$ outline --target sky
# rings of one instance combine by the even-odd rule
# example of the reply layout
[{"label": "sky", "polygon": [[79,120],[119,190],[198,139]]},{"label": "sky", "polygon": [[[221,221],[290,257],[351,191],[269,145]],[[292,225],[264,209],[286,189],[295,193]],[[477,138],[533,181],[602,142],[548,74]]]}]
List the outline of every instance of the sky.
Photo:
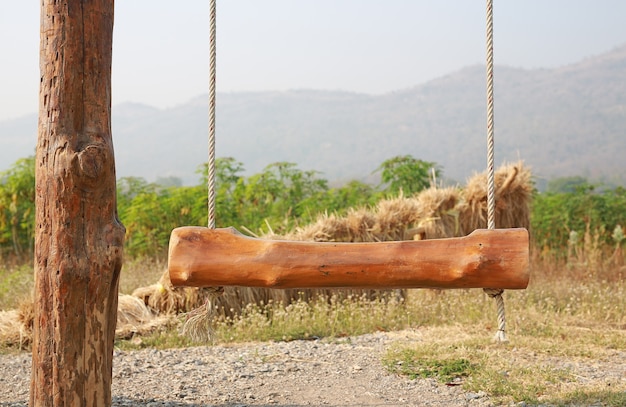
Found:
[{"label": "sky", "polygon": [[[471,65],[485,63],[485,1],[474,0],[217,0],[217,91],[225,92],[302,89],[340,90],[361,93],[380,94],[412,87]],[[112,87],[113,105],[129,101],[162,108],[176,106],[208,92],[208,0],[117,0],[115,4]],[[496,64],[529,69],[564,66],[610,50],[626,42],[626,0],[494,0],[494,58]],[[0,37],[0,121],[36,112],[38,108],[40,2],[32,0],[13,1],[1,0]]]}]

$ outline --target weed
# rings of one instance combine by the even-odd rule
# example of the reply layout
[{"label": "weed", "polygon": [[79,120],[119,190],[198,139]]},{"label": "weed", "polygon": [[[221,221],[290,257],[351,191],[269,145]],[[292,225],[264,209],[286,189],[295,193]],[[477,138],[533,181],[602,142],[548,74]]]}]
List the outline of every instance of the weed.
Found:
[{"label": "weed", "polygon": [[545,402],[549,405],[557,407],[572,406],[592,406],[615,407],[621,407],[626,406],[626,391],[621,390],[593,390],[577,389],[562,396],[557,399],[548,398]]},{"label": "weed", "polygon": [[132,337],[134,338],[116,340],[114,345],[116,349],[123,350],[134,350],[146,348],[168,349],[169,348],[181,348],[198,345],[186,337],[179,335],[177,330],[174,326],[169,328],[158,330],[146,335]]},{"label": "weed", "polygon": [[444,383],[452,382],[469,376],[476,367],[465,358],[440,359],[424,357],[422,353],[411,349],[404,349],[387,355],[383,362],[391,372],[406,375],[412,379],[421,378],[435,378]]}]

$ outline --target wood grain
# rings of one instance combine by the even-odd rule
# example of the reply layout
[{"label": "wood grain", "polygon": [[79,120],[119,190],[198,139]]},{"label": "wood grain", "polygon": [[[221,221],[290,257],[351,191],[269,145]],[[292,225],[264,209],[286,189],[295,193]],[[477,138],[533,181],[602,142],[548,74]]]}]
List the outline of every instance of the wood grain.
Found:
[{"label": "wood grain", "polygon": [[118,299],[118,284],[121,267],[125,231],[118,218],[116,207],[116,180],[111,128],[111,64],[112,60],[113,0],[41,0],[40,84],[38,137],[36,157],[36,184],[35,285],[30,406],[111,406],[112,361]]},{"label": "wood grain", "polygon": [[172,283],[177,286],[238,286],[276,288],[486,288],[523,289],[527,287],[529,279],[529,238],[527,229],[478,230],[466,237],[434,240],[363,243],[343,243],[266,240],[247,237],[232,228],[216,229],[197,227],[182,227],[174,230],[171,235],[169,250],[169,272]]}]

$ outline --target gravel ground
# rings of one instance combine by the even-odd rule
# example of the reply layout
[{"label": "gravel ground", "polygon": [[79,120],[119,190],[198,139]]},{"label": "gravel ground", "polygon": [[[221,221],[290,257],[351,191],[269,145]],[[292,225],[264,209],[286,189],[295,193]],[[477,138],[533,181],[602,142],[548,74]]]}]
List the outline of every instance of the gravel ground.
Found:
[{"label": "gravel ground", "polygon": [[[115,351],[114,358],[112,394],[114,406],[166,406],[171,407],[194,406],[439,406],[486,406],[490,403],[485,395],[464,392],[458,387],[448,387],[433,380],[412,380],[388,373],[381,363],[381,357],[390,344],[399,340],[404,342],[416,340],[410,331],[395,333],[378,333],[336,340],[319,340],[261,343],[165,350]],[[30,354],[0,356],[0,406],[27,406],[31,359]]]},{"label": "gravel ground", "polygon": [[[432,380],[414,380],[388,373],[381,363],[381,357],[393,343],[405,344],[419,341],[419,335],[413,331],[377,333],[343,339],[242,344],[166,350],[116,351],[114,357],[112,394],[114,406],[165,406],[172,407],[195,406],[401,406],[491,406],[491,402],[485,394],[465,392],[458,386],[449,387]],[[0,356],[0,406],[27,406],[31,364],[30,354]],[[624,364],[618,363],[614,373],[619,381],[626,374]],[[622,362],[626,362],[625,353]]]}]

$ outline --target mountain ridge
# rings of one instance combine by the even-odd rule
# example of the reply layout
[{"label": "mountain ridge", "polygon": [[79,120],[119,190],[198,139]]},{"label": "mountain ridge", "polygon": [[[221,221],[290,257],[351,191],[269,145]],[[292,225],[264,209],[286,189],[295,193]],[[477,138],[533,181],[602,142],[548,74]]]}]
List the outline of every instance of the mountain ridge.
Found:
[{"label": "mountain ridge", "polygon": [[[248,173],[257,172],[270,163],[280,161],[296,162],[301,169],[319,171],[329,180],[367,179],[381,162],[396,155],[410,154],[417,158],[438,163],[447,177],[461,182],[486,166],[486,133],[485,68],[481,65],[472,65],[416,86],[378,95],[339,91],[309,90],[221,93],[217,95],[216,146],[217,156],[231,156],[243,163]],[[495,126],[496,164],[523,159],[539,179],[567,176],[579,176],[626,185],[626,56],[625,45],[575,63],[552,69],[525,69],[503,66],[495,67]],[[184,104],[163,110],[137,103],[123,103],[113,107],[112,122],[118,176],[139,176],[151,180],[166,176],[177,176],[188,184],[197,182],[199,178],[195,171],[206,159],[208,102],[203,94]],[[36,135],[36,114],[0,123],[3,148],[0,154],[0,168],[6,168],[17,159],[33,153]]]}]

